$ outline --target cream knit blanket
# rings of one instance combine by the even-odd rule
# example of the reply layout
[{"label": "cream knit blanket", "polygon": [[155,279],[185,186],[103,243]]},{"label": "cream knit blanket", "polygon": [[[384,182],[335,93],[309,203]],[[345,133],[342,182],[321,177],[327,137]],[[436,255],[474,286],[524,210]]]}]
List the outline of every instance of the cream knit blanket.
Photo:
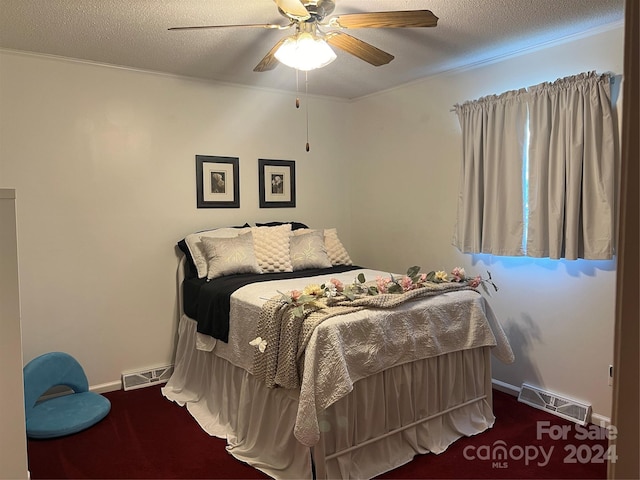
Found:
[{"label": "cream knit blanket", "polygon": [[255,350],[253,362],[254,374],[270,388],[279,387],[294,389],[300,388],[302,380],[300,360],[315,328],[329,318],[366,309],[390,309],[409,301],[421,298],[429,297],[456,290],[475,290],[463,284],[453,283],[431,283],[425,286],[400,294],[385,294],[358,297],[354,301],[342,296],[317,300],[323,307],[316,310],[306,311],[304,317],[295,316],[292,312],[292,306],[281,301],[280,295],[268,300],[261,309],[257,326],[257,335],[267,344],[263,351]]}]

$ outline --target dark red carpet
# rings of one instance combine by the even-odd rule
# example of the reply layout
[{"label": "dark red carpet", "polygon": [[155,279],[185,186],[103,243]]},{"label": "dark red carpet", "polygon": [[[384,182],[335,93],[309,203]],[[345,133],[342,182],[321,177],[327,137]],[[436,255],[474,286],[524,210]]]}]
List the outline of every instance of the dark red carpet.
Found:
[{"label": "dark red carpet", "polygon": [[[32,479],[74,478],[79,479],[159,479],[163,478],[186,479],[254,479],[267,478],[264,474],[238,461],[226,452],[224,440],[206,435],[185,409],[165,399],[157,386],[127,392],[121,391],[106,394],[112,403],[112,410],[102,422],[82,432],[58,439],[28,441],[29,465]],[[606,478],[606,457],[608,444],[604,429],[592,426],[588,429],[519,403],[515,397],[494,391],[494,409],[497,419],[494,428],[474,437],[460,439],[441,455],[430,454],[418,456],[410,463],[380,477],[385,479],[524,478],[572,478],[577,479]]]}]

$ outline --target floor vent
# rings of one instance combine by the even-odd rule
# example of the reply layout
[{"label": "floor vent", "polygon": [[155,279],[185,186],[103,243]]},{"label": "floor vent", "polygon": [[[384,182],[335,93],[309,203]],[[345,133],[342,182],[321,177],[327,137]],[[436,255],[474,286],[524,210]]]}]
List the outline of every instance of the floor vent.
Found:
[{"label": "floor vent", "polygon": [[127,372],[122,374],[122,383],[125,391],[141,388],[160,383],[165,383],[169,380],[174,368],[172,364],[168,366],[158,367],[148,370],[133,372]]},{"label": "floor vent", "polygon": [[563,418],[577,423],[583,425],[588,424],[591,409],[591,405],[586,404],[554,394],[523,383],[518,399],[521,402]]}]

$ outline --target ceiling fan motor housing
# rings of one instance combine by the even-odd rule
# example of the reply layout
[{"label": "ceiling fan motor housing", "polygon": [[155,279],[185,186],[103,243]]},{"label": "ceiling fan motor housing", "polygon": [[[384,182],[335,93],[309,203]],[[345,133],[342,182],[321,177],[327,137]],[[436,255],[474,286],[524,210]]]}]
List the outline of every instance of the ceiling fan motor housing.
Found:
[{"label": "ceiling fan motor housing", "polygon": [[[311,17],[303,21],[310,23],[314,23],[321,22],[325,17],[333,12],[335,8],[335,4],[333,0],[303,0],[301,1]],[[280,13],[287,18],[300,21],[301,19],[294,16],[286,12],[279,8]]]}]

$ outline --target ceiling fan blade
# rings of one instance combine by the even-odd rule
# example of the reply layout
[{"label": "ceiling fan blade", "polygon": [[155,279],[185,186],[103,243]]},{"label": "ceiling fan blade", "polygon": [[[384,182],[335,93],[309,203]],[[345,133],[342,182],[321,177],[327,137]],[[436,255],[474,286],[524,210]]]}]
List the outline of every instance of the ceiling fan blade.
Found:
[{"label": "ceiling fan blade", "polygon": [[310,14],[300,0],[273,0],[281,10],[287,14],[302,20],[306,20],[310,18]]},{"label": "ceiling fan blade", "polygon": [[426,27],[436,27],[438,19],[430,10],[414,10],[412,11],[400,11],[378,12],[347,14],[341,15],[334,17],[330,20],[329,25],[342,28],[403,28]]},{"label": "ceiling fan blade", "polygon": [[325,37],[327,43],[355,56],[375,66],[385,65],[395,58],[394,56],[381,50],[374,46],[345,33],[341,32],[330,32]]},{"label": "ceiling fan blade", "polygon": [[167,29],[171,31],[174,30],[190,30],[213,29],[231,28],[244,27],[254,28],[277,29],[284,29],[289,27],[292,25],[291,23],[287,25],[265,24],[245,24],[223,25],[194,26],[178,27],[172,27]]},{"label": "ceiling fan blade", "polygon": [[253,70],[255,72],[263,72],[267,71],[272,70],[280,63],[275,57],[275,53],[288,37],[285,37],[278,41]]}]

